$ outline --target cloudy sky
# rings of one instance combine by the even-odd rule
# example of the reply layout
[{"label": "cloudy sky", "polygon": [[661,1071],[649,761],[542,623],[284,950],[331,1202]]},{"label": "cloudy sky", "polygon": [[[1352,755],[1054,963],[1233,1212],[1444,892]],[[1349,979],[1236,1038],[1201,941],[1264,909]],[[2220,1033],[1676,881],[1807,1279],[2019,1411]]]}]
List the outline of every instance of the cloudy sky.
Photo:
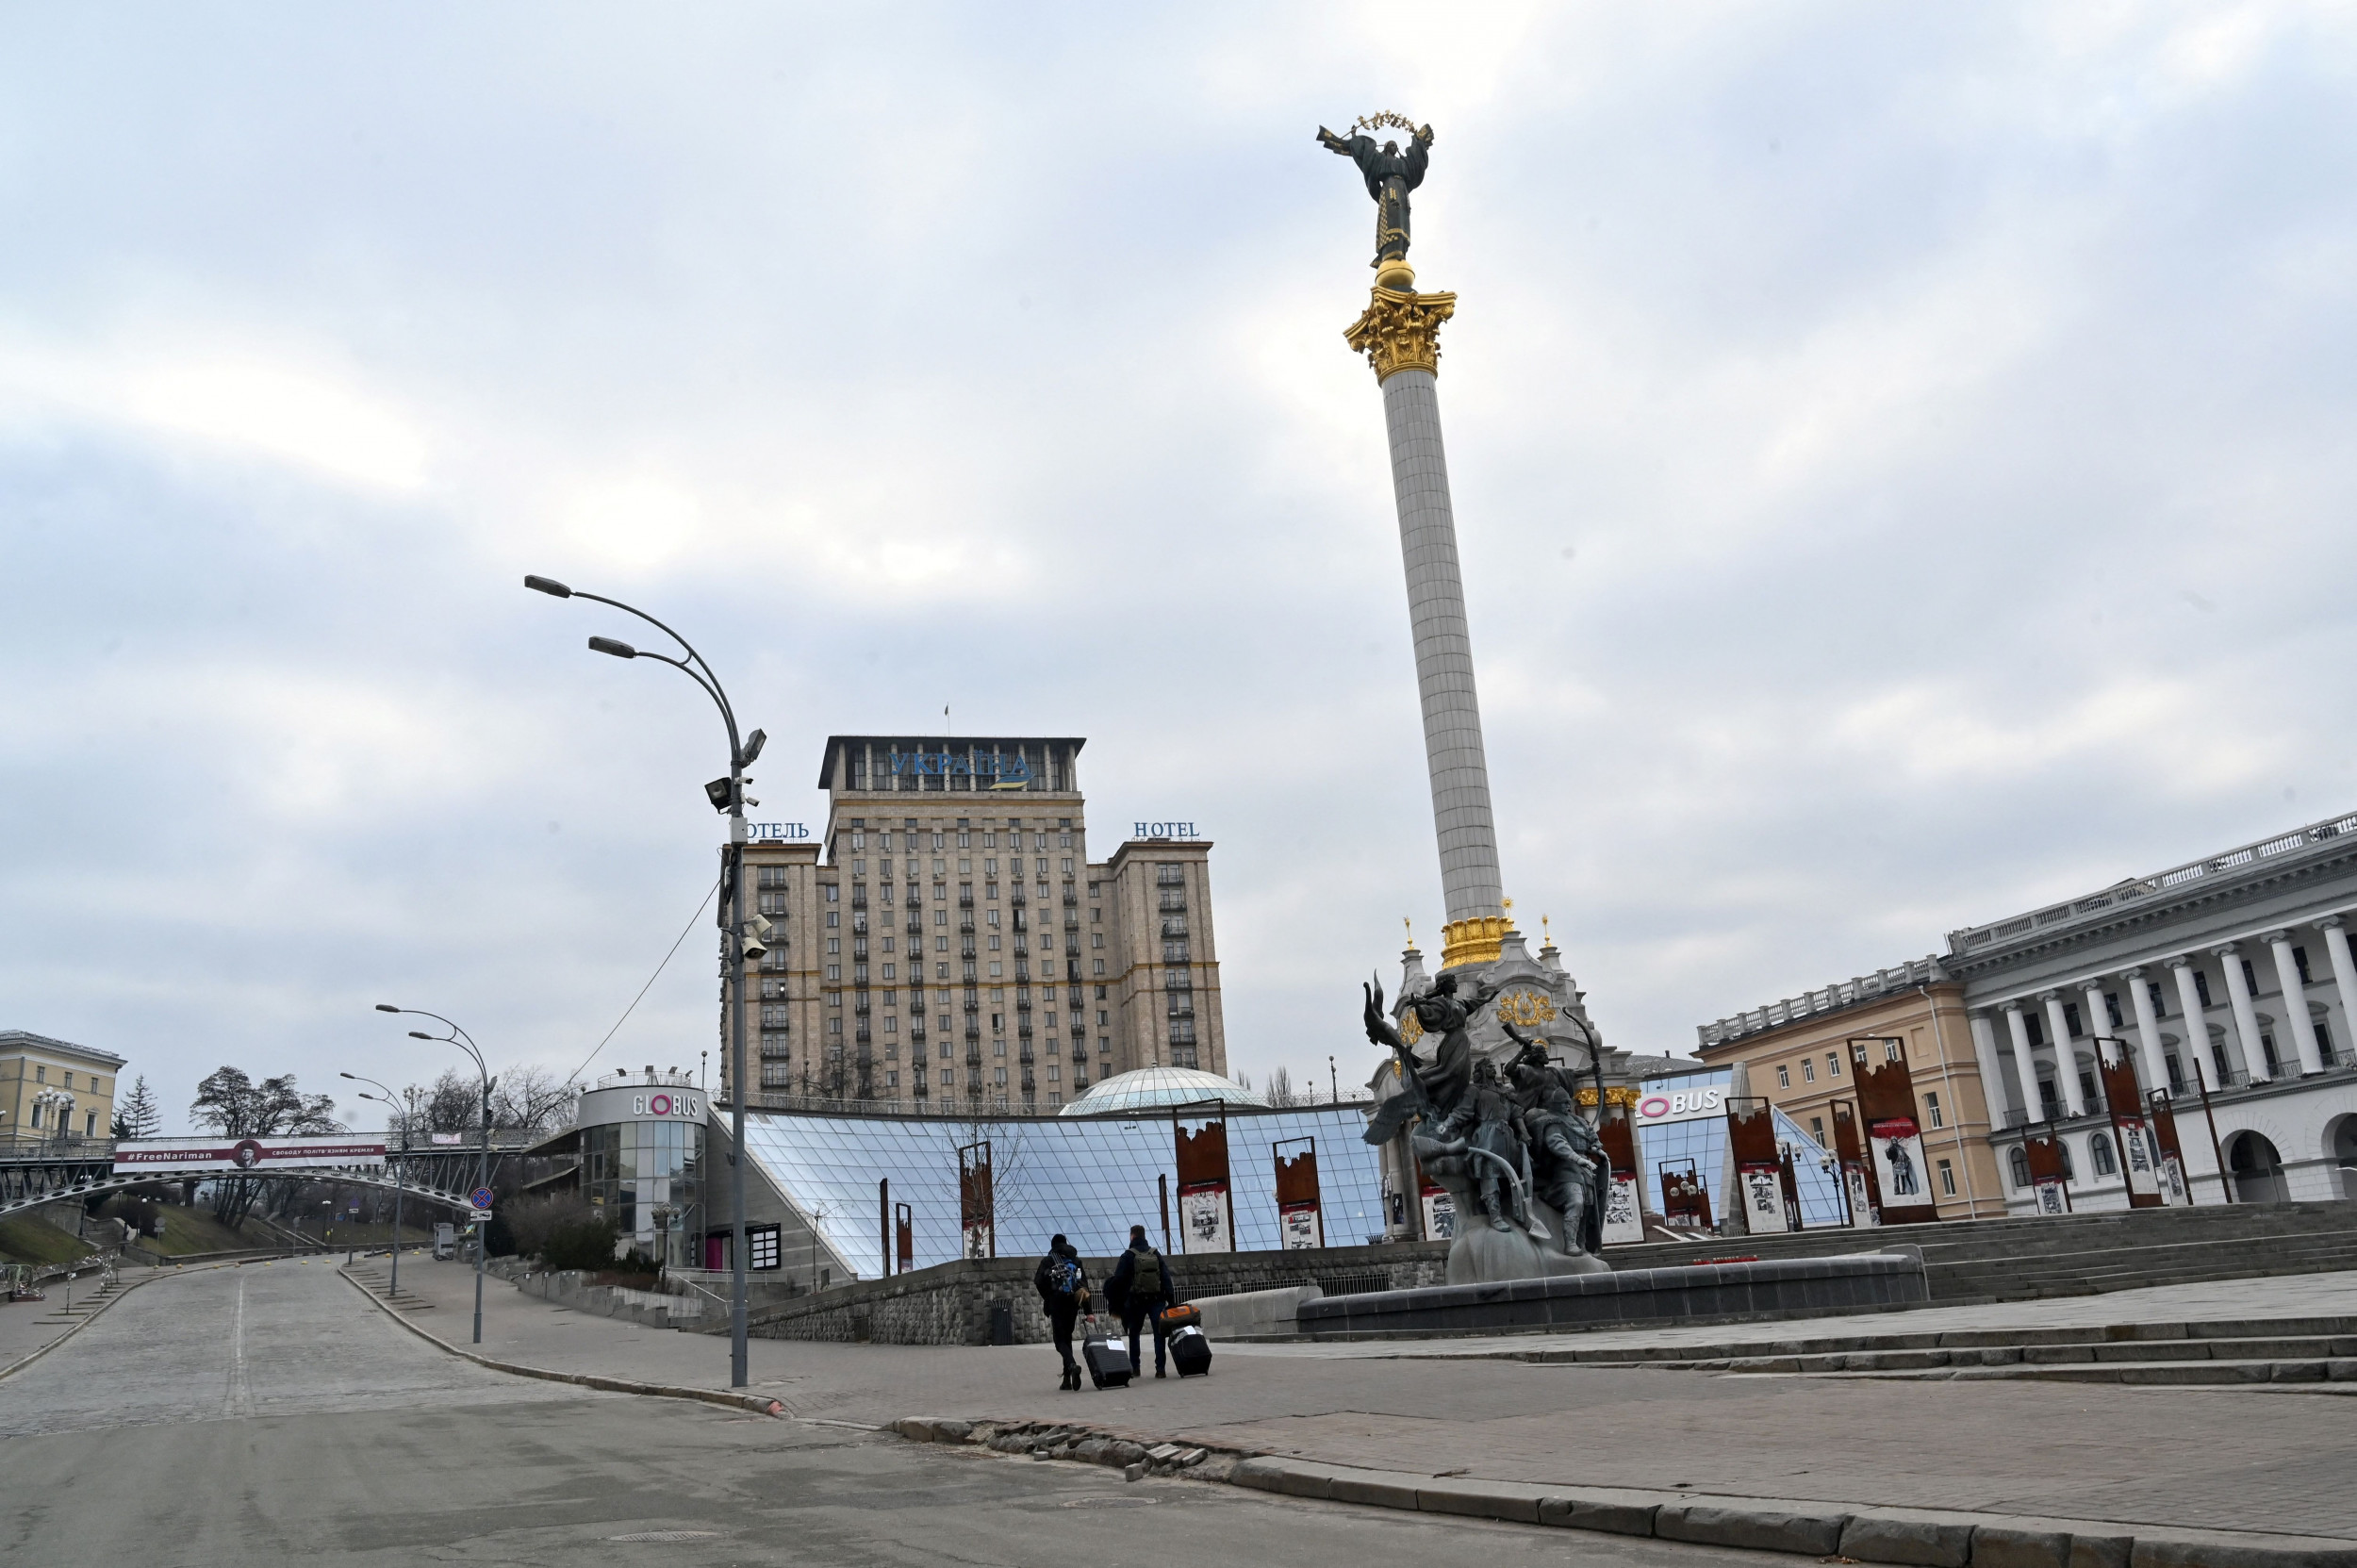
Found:
[{"label": "cloudy sky", "polygon": [[[1403,916],[1434,940],[1441,903],[1377,388],[1339,337],[1364,302],[1373,206],[1311,131],[1390,107],[1438,127],[1413,247],[1423,287],[1459,292],[1441,383],[1508,887],[1529,930],[1545,914],[1613,1044],[1687,1048],[1697,1022],[1944,946],[1944,933],[2357,806],[2352,414],[2357,414],[2357,12],[2343,5],[1193,7],[1113,19],[1098,8],[6,6],[0,24],[0,1021],[127,1055],[177,1122],[210,1067],[423,1079],[447,1064],[369,1007],[383,999],[455,1015],[501,1060],[572,1068],[609,1030],[686,924],[713,872],[717,823],[698,790],[723,764],[710,711],[669,671],[595,658],[583,637],[629,627],[519,587],[536,570],[644,604],[689,631],[769,734],[761,816],[816,821],[822,737],[879,730],[1079,734],[1095,822],[1185,817],[1210,834],[1233,1065],[1364,1076],[1356,982],[1395,969]],[[602,1061],[691,1065],[715,1032],[712,939],[700,926]]]}]

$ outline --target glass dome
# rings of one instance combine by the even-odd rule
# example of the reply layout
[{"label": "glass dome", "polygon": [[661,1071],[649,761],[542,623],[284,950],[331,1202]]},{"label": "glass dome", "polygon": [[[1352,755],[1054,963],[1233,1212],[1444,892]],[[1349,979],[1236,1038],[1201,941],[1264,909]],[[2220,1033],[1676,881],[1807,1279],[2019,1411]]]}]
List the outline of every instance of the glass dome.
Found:
[{"label": "glass dome", "polygon": [[1156,1065],[1131,1071],[1101,1081],[1062,1108],[1061,1116],[1086,1116],[1160,1109],[1216,1099],[1230,1105],[1264,1109],[1269,1107],[1264,1095],[1212,1073],[1195,1069]]}]

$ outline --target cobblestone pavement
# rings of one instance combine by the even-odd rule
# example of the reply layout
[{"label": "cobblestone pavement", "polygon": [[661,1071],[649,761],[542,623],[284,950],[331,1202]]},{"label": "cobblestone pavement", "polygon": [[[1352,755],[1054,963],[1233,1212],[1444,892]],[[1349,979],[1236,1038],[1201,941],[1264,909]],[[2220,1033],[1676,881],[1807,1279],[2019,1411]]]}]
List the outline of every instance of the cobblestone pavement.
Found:
[{"label": "cobblestone pavement", "polygon": [[422,1563],[694,1568],[750,1563],[1011,1568],[1158,1560],[1337,1568],[1474,1556],[1491,1568],[1541,1568],[1574,1559],[1604,1568],[1733,1568],[1791,1561],[1756,1553],[1300,1502],[1185,1478],[1125,1483],[1118,1470],[910,1444],[886,1434],[680,1401],[603,1395],[477,1368],[404,1332],[323,1263],[278,1264],[158,1279],[0,1387],[0,1534],[15,1560],[42,1563],[138,1562],[211,1568],[298,1561],[336,1568]]},{"label": "cobblestone pavement", "polygon": [[[782,1398],[796,1414],[876,1423],[915,1413],[1083,1421],[1134,1433],[1370,1466],[1592,1486],[1675,1487],[1702,1493],[2048,1515],[2357,1538],[2357,1490],[2339,1484],[2352,1455],[2348,1400],[2224,1389],[2001,1382],[1909,1383],[1766,1378],[1450,1359],[1372,1361],[1222,1346],[1210,1378],[1141,1382],[1122,1392],[1058,1393],[1053,1353],[1042,1348],[898,1347],[753,1341],[752,1387]],[[644,1329],[549,1306],[501,1284],[486,1296],[486,1352],[532,1364],[715,1387],[727,1384],[726,1338]],[[2119,1310],[2085,1321],[2178,1321],[2191,1315],[2293,1316],[2349,1296],[2349,1275],[2197,1286],[2036,1305],[2015,1323],[2051,1323],[2105,1302]],[[417,1317],[438,1333],[464,1341],[470,1278],[450,1264],[414,1270],[404,1262],[404,1284],[447,1305]]]}]

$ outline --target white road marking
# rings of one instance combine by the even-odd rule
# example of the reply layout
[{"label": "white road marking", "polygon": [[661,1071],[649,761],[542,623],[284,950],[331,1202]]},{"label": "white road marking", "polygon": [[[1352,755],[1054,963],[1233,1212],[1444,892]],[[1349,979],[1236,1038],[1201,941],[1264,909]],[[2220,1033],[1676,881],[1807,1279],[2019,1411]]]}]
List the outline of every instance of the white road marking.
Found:
[{"label": "white road marking", "polygon": [[247,1280],[240,1275],[234,1314],[230,1373],[225,1413],[233,1418],[252,1415],[252,1399],[247,1381],[244,1336]]}]

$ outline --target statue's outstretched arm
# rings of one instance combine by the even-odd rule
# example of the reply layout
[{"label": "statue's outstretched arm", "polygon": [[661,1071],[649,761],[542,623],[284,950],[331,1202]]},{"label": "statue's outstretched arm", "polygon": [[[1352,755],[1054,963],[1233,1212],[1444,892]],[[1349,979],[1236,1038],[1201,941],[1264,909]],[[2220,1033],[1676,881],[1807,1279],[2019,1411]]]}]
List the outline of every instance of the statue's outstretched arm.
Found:
[{"label": "statue's outstretched arm", "polygon": [[1355,156],[1357,137],[1347,138],[1341,137],[1321,125],[1316,132],[1316,140],[1329,150],[1343,156]]},{"label": "statue's outstretched arm", "polygon": [[1383,1007],[1384,992],[1379,981],[1372,981],[1361,986],[1364,999],[1363,1020],[1368,1037],[1372,1043],[1404,1052],[1404,1043],[1397,1032],[1384,1015]]}]

